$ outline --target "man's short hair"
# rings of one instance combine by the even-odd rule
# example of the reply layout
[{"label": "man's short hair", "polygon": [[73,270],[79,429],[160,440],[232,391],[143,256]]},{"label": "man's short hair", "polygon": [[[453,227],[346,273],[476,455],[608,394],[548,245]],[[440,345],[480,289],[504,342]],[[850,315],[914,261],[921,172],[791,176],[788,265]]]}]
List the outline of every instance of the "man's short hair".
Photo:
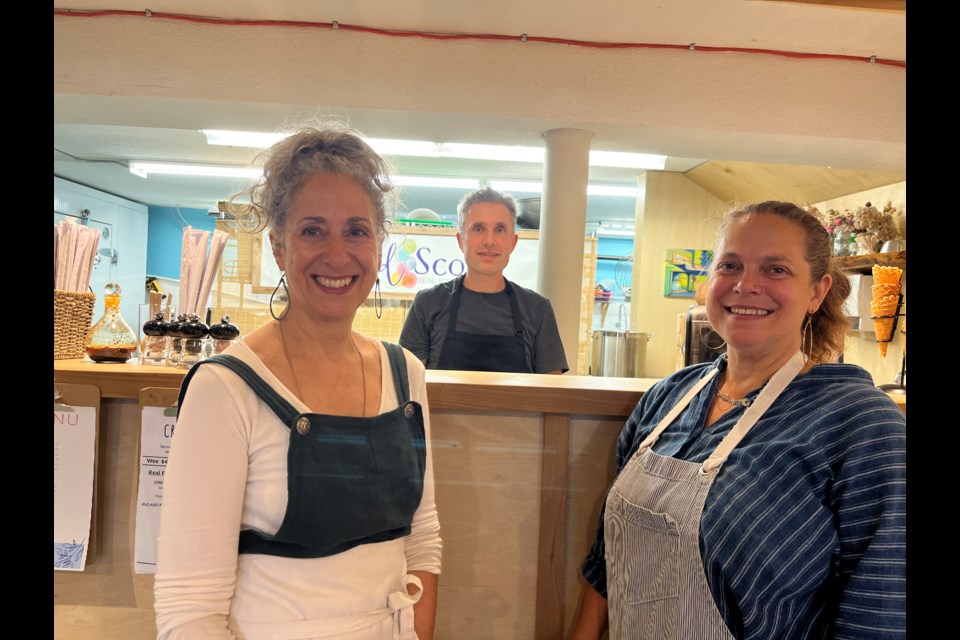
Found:
[{"label": "man's short hair", "polygon": [[515,198],[509,194],[502,193],[488,186],[486,186],[465,195],[458,205],[458,231],[462,233],[464,229],[464,225],[465,217],[471,206],[478,203],[490,202],[504,205],[510,214],[513,232],[516,233],[517,210]]}]

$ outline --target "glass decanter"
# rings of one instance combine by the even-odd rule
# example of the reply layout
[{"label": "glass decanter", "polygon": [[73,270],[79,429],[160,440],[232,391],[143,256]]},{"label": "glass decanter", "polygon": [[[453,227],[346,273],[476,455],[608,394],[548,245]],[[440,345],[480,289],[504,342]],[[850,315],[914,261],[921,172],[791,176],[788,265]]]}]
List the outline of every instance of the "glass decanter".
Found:
[{"label": "glass decanter", "polygon": [[85,342],[85,351],[87,356],[96,363],[124,363],[133,356],[137,348],[137,336],[123,318],[120,311],[121,291],[120,285],[114,281],[106,285],[104,291],[104,314],[88,331]]}]

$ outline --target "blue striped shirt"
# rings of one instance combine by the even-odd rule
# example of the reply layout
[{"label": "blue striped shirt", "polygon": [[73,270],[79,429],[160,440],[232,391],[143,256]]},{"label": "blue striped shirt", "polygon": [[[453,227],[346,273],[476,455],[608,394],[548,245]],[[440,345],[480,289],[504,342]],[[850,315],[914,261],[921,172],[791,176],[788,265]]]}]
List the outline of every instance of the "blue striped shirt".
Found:
[{"label": "blue striped shirt", "polygon": [[[710,489],[701,519],[700,546],[706,577],[721,615],[736,638],[766,640],[777,638],[898,638],[905,636],[905,472],[905,417],[895,404],[874,385],[869,373],[856,365],[820,364],[796,378],[733,451]],[[737,407],[704,430],[703,426],[719,377],[703,389],[652,448],[659,454],[697,462],[706,460],[744,411]],[[626,424],[617,443],[616,466],[618,473],[646,436],[694,383],[716,365],[710,362],[681,369],[646,392]],[[583,575],[601,594],[606,595],[603,518],[602,513],[597,538],[583,565]],[[725,356],[716,363],[725,368]]]}]

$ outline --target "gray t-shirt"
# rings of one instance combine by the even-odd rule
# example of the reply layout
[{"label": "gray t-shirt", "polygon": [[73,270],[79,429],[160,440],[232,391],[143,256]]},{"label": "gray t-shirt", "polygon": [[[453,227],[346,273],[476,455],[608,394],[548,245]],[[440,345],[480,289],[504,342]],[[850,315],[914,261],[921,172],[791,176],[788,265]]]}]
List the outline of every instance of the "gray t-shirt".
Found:
[{"label": "gray t-shirt", "polygon": [[[462,286],[462,277],[419,292],[408,312],[399,340],[400,344],[425,362],[428,369],[437,367],[448,327],[450,302],[456,286]],[[519,308],[524,335],[525,359],[533,372],[546,373],[558,370],[565,372],[569,370],[559,333],[556,318],[549,300],[536,292],[511,283]],[[458,332],[506,336],[511,336],[515,333],[507,292],[489,293],[476,292],[463,287],[456,327]]]}]

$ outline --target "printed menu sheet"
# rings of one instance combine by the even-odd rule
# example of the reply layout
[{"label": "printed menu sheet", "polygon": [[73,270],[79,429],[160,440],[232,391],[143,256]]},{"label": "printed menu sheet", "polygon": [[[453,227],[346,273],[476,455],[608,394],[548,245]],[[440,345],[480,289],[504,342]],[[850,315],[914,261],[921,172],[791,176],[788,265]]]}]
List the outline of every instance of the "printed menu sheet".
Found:
[{"label": "printed menu sheet", "polygon": [[54,570],[84,571],[90,535],[95,467],[96,411],[94,407],[77,406],[68,411],[54,411]]},{"label": "printed menu sheet", "polygon": [[165,415],[166,408],[157,406],[144,406],[142,410],[142,419],[140,457],[140,471],[138,495],[135,540],[135,573],[156,574],[156,547],[163,496],[164,478],[168,455],[176,423],[176,417]]}]

